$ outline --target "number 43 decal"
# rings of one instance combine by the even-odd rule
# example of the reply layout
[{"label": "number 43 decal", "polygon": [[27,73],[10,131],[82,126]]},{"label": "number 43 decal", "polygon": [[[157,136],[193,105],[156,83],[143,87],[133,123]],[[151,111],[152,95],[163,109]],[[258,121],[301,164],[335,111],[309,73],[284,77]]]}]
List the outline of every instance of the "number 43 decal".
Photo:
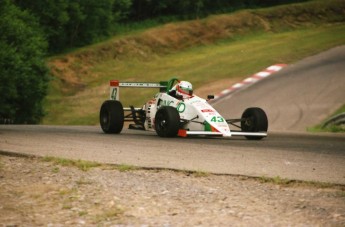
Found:
[{"label": "number 43 decal", "polygon": [[223,118],[219,116],[216,116],[212,117],[210,121],[213,122],[224,122],[224,118]]}]

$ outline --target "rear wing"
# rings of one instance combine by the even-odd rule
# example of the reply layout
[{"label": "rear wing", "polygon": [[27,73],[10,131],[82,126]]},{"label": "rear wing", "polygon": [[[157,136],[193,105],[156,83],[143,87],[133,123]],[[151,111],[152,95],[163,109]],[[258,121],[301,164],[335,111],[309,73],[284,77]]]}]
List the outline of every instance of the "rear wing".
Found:
[{"label": "rear wing", "polygon": [[160,92],[166,92],[167,90],[168,85],[168,81],[162,81],[158,83],[144,82],[120,82],[117,80],[111,80],[110,83],[110,100],[119,100],[119,93],[120,87],[137,88],[159,88]]}]

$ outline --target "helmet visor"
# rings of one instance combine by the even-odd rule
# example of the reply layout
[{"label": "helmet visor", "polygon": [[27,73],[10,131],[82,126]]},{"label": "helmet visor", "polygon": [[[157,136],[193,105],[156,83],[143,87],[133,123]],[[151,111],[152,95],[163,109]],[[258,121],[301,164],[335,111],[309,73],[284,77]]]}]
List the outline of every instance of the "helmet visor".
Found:
[{"label": "helmet visor", "polygon": [[179,88],[180,92],[191,96],[193,95],[193,90],[191,88],[187,87],[180,86]]}]

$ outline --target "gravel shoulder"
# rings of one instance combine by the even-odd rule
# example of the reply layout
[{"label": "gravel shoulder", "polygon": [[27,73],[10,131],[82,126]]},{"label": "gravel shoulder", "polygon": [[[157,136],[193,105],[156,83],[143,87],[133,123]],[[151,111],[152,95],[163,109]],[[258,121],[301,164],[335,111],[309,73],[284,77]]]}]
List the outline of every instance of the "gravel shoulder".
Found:
[{"label": "gravel shoulder", "polygon": [[345,226],[345,186],[299,183],[293,184],[265,182],[261,179],[257,179],[240,176],[220,175],[214,175],[205,173],[164,170],[129,169],[125,170],[109,166],[101,166],[93,168],[87,171],[83,171],[74,166],[63,166],[50,161],[45,161],[41,158],[27,157],[17,157],[0,154],[0,225],[5,226],[135,226],[208,226],[233,225],[255,225],[290,226],[310,225],[317,226]]}]

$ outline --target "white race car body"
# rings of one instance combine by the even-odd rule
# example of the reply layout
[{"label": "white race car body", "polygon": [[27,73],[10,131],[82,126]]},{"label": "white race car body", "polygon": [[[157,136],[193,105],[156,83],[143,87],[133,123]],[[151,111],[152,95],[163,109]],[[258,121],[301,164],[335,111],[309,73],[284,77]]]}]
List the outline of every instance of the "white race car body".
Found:
[{"label": "white race car body", "polygon": [[[166,108],[173,112],[172,117],[177,115],[176,122],[170,123],[175,125],[174,130],[176,130],[176,135],[183,137],[190,135],[223,136],[223,137],[240,136],[244,136],[250,139],[260,139],[267,136],[267,117],[261,109],[257,108],[250,108],[255,109],[254,113],[245,114],[239,119],[226,119],[219,114],[206,100],[194,95],[188,98],[180,99],[174,97],[167,92],[176,79],[173,79],[172,82],[146,83],[120,82],[116,80],[110,81],[110,100],[106,101],[102,106],[100,116],[101,127],[105,133],[119,133],[122,129],[123,121],[131,121],[135,123],[130,125],[129,129],[136,129],[152,131],[156,131],[158,135],[165,137],[170,137],[175,135],[175,131],[167,136],[161,133],[162,127],[165,131],[167,120],[171,121],[171,118],[166,118],[166,111],[163,111],[165,115],[157,120],[157,115],[161,116],[160,110]],[[123,108],[119,100],[120,87],[145,88],[159,88],[160,92],[154,95],[152,99],[145,103],[143,107],[137,108],[132,106]],[[228,124],[230,124],[242,129],[239,131],[231,130]],[[248,122],[250,123],[255,122],[255,126],[259,125],[261,127],[245,127]],[[111,124],[122,124],[122,126],[116,127]],[[256,115],[260,115],[258,119],[253,119]],[[236,122],[242,124],[240,126],[235,125]],[[263,126],[261,125],[259,121],[264,121]],[[119,106],[114,109],[111,105]],[[117,118],[113,118],[116,114]],[[244,131],[243,129],[249,129]]]},{"label": "white race car body", "polygon": [[170,106],[176,108],[179,114],[182,121],[186,122],[179,131],[179,136],[194,135],[208,135],[231,136],[231,132],[229,127],[226,121],[206,100],[194,95],[192,97],[182,100],[177,99],[171,96],[166,93],[157,93],[154,98],[145,104],[143,108],[146,113],[145,129],[155,131],[155,115],[158,109],[163,106]]}]

